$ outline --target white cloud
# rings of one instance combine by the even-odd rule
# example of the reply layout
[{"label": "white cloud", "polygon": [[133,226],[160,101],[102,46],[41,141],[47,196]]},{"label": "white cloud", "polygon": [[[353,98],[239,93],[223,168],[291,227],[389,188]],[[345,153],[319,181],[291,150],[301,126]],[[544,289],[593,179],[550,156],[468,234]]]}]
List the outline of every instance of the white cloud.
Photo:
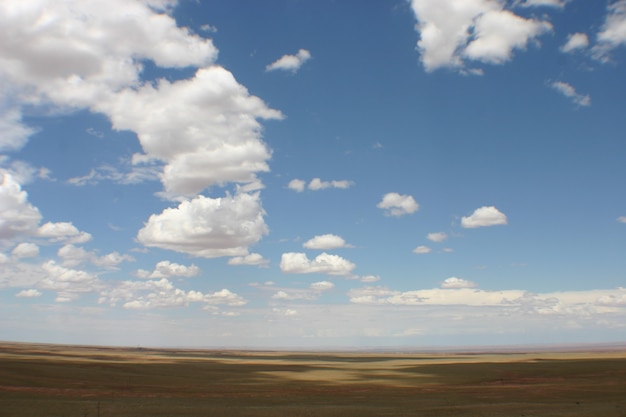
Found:
[{"label": "white cloud", "polygon": [[419,209],[419,205],[411,195],[403,195],[393,192],[384,195],[382,199],[377,205],[377,207],[382,209],[385,211],[385,215],[398,217],[403,215],[415,213]]},{"label": "white cloud", "polygon": [[413,253],[418,254],[427,254],[431,252],[432,251],[431,248],[422,245],[417,247],[413,250]]},{"label": "white cloud", "polygon": [[597,35],[598,44],[593,49],[593,53],[596,58],[603,62],[609,62],[609,54],[613,49],[626,44],[626,0],[618,0],[608,6],[608,11],[606,19],[600,31]]},{"label": "white cloud", "polygon": [[589,95],[585,95],[577,93],[574,87],[569,84],[559,81],[557,81],[550,84],[550,86],[564,96],[568,98],[577,105],[582,106],[587,106],[591,105],[591,99]]},{"label": "white cloud", "polygon": [[507,216],[493,206],[484,206],[475,210],[472,215],[466,217],[462,217],[461,225],[465,228],[474,228],[508,224]]},{"label": "white cloud", "polygon": [[267,161],[272,154],[261,138],[261,126],[257,119],[281,119],[282,113],[268,108],[258,97],[249,95],[248,90],[238,83],[232,74],[223,68],[213,66],[198,70],[193,78],[171,83],[162,79],[156,87],[149,83],[136,90],[124,90],[108,101],[97,105],[98,110],[110,116],[114,129],[136,131],[147,158],[160,160],[166,163],[160,178],[166,190],[164,195],[174,199],[180,196],[193,196],[208,187],[233,182],[249,184],[259,182],[255,173],[269,171]]},{"label": "white cloud", "polygon": [[30,289],[26,290],[23,290],[17,293],[15,297],[24,298],[30,298],[39,297],[43,294],[41,292],[35,289]]},{"label": "white cloud", "polygon": [[587,48],[589,45],[589,41],[588,36],[584,33],[575,33],[569,35],[567,42],[559,49],[565,53],[570,53],[578,50]]},{"label": "white cloud", "polygon": [[92,236],[88,233],[79,230],[70,222],[47,222],[38,228],[37,232],[37,236],[49,239],[54,242],[77,243],[85,243],[91,240]]},{"label": "white cloud", "polygon": [[270,297],[274,300],[285,301],[305,300],[310,301],[318,299],[324,291],[328,291],[336,286],[332,283],[327,281],[321,281],[310,284],[309,289],[283,289],[278,291]]},{"label": "white cloud", "polygon": [[306,184],[304,180],[296,179],[294,179],[289,182],[288,187],[288,188],[293,190],[297,192],[303,192]]},{"label": "white cloud", "polygon": [[243,193],[238,193],[234,197],[228,196],[216,199],[200,196],[190,201],[184,201],[176,208],[167,208],[160,214],[152,214],[148,221],[138,233],[137,238],[139,242],[149,247],[156,247],[201,257],[212,258],[225,256],[234,257],[247,255],[249,246],[256,243],[269,231],[263,219],[264,211],[261,206],[258,193],[251,194]]},{"label": "white cloud", "polygon": [[282,254],[280,267],[282,272],[287,273],[301,274],[314,273],[319,273],[340,276],[346,276],[350,275],[352,270],[356,267],[356,265],[340,256],[323,253],[319,255],[313,260],[309,260],[305,253],[295,253],[291,252]]},{"label": "white cloud", "polygon": [[137,270],[136,275],[141,278],[150,279],[168,278],[173,276],[182,277],[192,277],[199,274],[200,270],[197,266],[193,264],[189,266],[173,263],[167,260],[158,262],[152,272],[144,270]]},{"label": "white cloud", "polygon": [[347,244],[343,238],[339,236],[332,234],[325,234],[323,235],[319,235],[314,237],[303,244],[303,247],[308,249],[327,250],[339,248],[348,248],[353,246],[348,244]]},{"label": "white cloud", "polygon": [[321,282],[316,282],[311,284],[310,287],[312,290],[321,291],[326,291],[331,289],[335,287],[335,286],[332,282],[326,281],[319,281]]},{"label": "white cloud", "polygon": [[551,7],[563,8],[569,0],[525,0],[519,4],[523,7],[548,6]]},{"label": "white cloud", "polygon": [[[160,177],[165,189],[164,196],[174,199],[184,196],[192,196],[211,186],[234,182],[246,184],[257,183],[256,173],[266,171],[271,152],[261,138],[261,127],[257,119],[282,118],[282,113],[268,108],[258,97],[251,96],[229,71],[212,64],[217,56],[217,50],[210,41],[177,26],[173,16],[157,12],[142,1],[110,0],[105,5],[97,2],[72,0],[60,3],[53,0],[42,0],[25,6],[20,0],[7,0],[0,5],[0,26],[4,29],[0,35],[0,73],[18,90],[28,91],[29,104],[42,103],[77,109],[85,108],[108,116],[114,129],[135,131],[147,158],[159,161],[164,165]],[[141,60],[151,60],[159,67],[200,67],[192,78],[172,82],[165,80],[140,82]],[[16,112],[8,119],[10,127],[19,121]],[[136,169],[135,174],[144,175],[146,170]],[[90,178],[77,178],[76,183]],[[153,177],[153,169],[146,173]]]},{"label": "white cloud", "polygon": [[365,276],[357,277],[361,282],[366,283],[371,283],[376,282],[380,280],[380,276],[371,275],[367,275]]},{"label": "white cloud", "polygon": [[39,252],[39,246],[33,243],[22,242],[13,249],[11,253],[12,257],[19,259],[24,258],[29,258],[38,256]]},{"label": "white cloud", "polygon": [[451,277],[444,280],[441,284],[441,288],[446,289],[472,288],[477,287],[475,283],[467,280],[455,277]]},{"label": "white cloud", "polygon": [[431,233],[428,233],[427,238],[429,240],[436,243],[440,243],[444,241],[448,238],[448,235],[444,232],[435,232]]},{"label": "white cloud", "polygon": [[228,260],[228,265],[249,265],[254,266],[265,267],[269,264],[269,260],[266,259],[261,255],[257,253],[252,253],[247,255],[243,256],[234,257]]},{"label": "white cloud", "polygon": [[84,248],[75,246],[72,244],[66,244],[57,250],[57,256],[63,259],[62,265],[65,267],[74,267],[86,262],[89,262],[97,266],[109,269],[116,269],[123,261],[134,261],[134,258],[128,255],[122,255],[117,252],[113,252],[99,257],[94,251],[86,251]]},{"label": "white cloud", "polygon": [[311,55],[309,51],[304,49],[300,49],[295,55],[285,55],[280,58],[276,61],[266,66],[266,71],[280,70],[289,71],[293,73],[297,72],[303,64],[311,58]]},{"label": "white cloud", "polygon": [[35,131],[31,128],[24,125],[21,120],[21,112],[17,109],[4,109],[0,108],[0,151],[15,150],[21,149],[25,145],[29,138]]},{"label": "white cloud", "polygon": [[548,22],[523,18],[504,9],[505,3],[495,0],[412,0],[411,5],[418,23],[416,27],[420,34],[418,49],[421,53],[421,58],[426,71],[432,71],[443,67],[464,68],[464,58],[495,64],[501,64],[511,59],[513,50],[518,49],[525,49],[528,43],[544,33],[551,30],[551,26]]},{"label": "white cloud", "polygon": [[36,285],[40,288],[57,292],[56,302],[66,302],[75,300],[81,294],[95,292],[102,288],[102,284],[97,277],[97,276],[82,270],[73,269],[58,265],[53,261],[47,261],[42,265],[42,269],[46,272],[46,277]]},{"label": "white cloud", "polygon": [[23,234],[32,234],[36,229],[42,217],[38,209],[30,204],[27,200],[27,194],[9,173],[0,173],[2,180],[0,184],[0,239],[10,239]]},{"label": "white cloud", "polygon": [[319,178],[315,178],[310,181],[308,187],[309,189],[315,191],[330,188],[335,188],[346,189],[350,187],[354,184],[352,181],[345,180],[341,180],[323,181]]},{"label": "white cloud", "polygon": [[626,223],[626,216],[621,216],[617,218],[617,221],[621,223]]},{"label": "white cloud", "polygon": [[240,296],[226,289],[211,293],[204,293],[192,290],[186,291],[176,288],[166,277],[159,280],[137,281],[124,281],[115,287],[108,290],[102,291],[101,303],[108,303],[114,306],[123,301],[123,308],[139,310],[159,308],[185,307],[194,302],[200,302],[208,306],[224,305],[231,306],[241,306],[246,304],[246,300]]}]

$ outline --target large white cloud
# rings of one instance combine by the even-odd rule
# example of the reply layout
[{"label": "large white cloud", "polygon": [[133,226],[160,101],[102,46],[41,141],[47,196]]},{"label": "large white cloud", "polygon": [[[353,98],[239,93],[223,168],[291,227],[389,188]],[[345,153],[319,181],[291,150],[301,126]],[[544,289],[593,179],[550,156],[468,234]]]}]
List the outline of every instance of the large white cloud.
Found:
[{"label": "large white cloud", "polygon": [[235,257],[247,255],[249,246],[259,241],[269,231],[262,217],[265,213],[261,206],[259,194],[238,193],[234,196],[229,196],[215,199],[201,196],[189,201],[184,201],[176,208],[168,208],[159,214],[153,214],[137,235],[138,241],[149,247],[156,247],[189,254],[194,256],[210,258],[225,256]]},{"label": "large white cloud", "polygon": [[283,272],[296,274],[319,273],[340,276],[350,276],[351,272],[357,265],[339,256],[325,253],[320,254],[314,260],[309,260],[305,253],[295,253],[291,252],[282,254],[280,267]]},{"label": "large white cloud", "polygon": [[281,113],[268,108],[259,98],[250,95],[246,89],[236,81],[232,74],[221,67],[214,66],[198,70],[194,78],[171,83],[162,79],[157,86],[145,85],[140,89],[123,91],[110,100],[95,106],[111,117],[114,128],[135,131],[147,156],[166,162],[161,178],[167,194],[192,196],[213,185],[222,185],[229,182],[251,183],[257,181],[255,173],[269,170],[267,162],[272,153],[261,139],[261,126],[256,118],[282,118]]},{"label": "large white cloud", "polygon": [[385,215],[399,217],[407,214],[411,214],[415,212],[419,209],[419,205],[411,195],[403,195],[393,192],[384,195],[382,199],[377,205],[377,207],[383,209],[385,213]]},{"label": "large white cloud", "polygon": [[10,239],[22,234],[32,234],[37,228],[42,216],[37,208],[33,206],[28,202],[27,193],[21,189],[21,185],[15,181],[11,175],[6,173],[0,173],[2,180],[0,184],[0,239]]},{"label": "large white cloud", "polygon": [[[218,53],[212,42],[178,26],[173,18],[138,0],[114,0],[104,3],[92,0],[69,0],[64,2],[41,0],[25,3],[18,0],[6,0],[0,7],[0,73],[21,91],[15,95],[30,103],[50,102],[62,107],[85,108],[108,115],[115,129],[134,131],[137,135],[147,157],[163,162],[162,179],[167,197],[193,196],[209,186],[231,182],[256,183],[256,172],[267,171],[271,152],[261,139],[261,127],[256,118],[282,118],[280,112],[269,109],[259,98],[252,96],[224,67],[212,66]],[[151,60],[160,67],[200,67],[193,78],[173,82],[162,80],[155,83],[141,81],[142,60]],[[19,122],[19,109],[15,109],[0,122],[11,134],[15,147],[21,146],[29,132]]]},{"label": "large white cloud", "polygon": [[464,68],[466,59],[499,64],[511,59],[513,50],[526,48],[528,42],[551,29],[551,25],[544,21],[523,18],[505,9],[505,3],[495,0],[411,0],[411,6],[418,22],[416,27],[420,34],[418,45],[423,65],[428,72],[443,67]]},{"label": "large white cloud", "polygon": [[507,216],[503,213],[493,206],[484,206],[477,209],[468,217],[462,217],[461,222],[462,227],[467,228],[475,228],[499,225],[506,225],[508,222]]},{"label": "large white cloud", "polygon": [[309,249],[327,250],[339,248],[353,247],[347,243],[342,237],[332,234],[325,234],[323,235],[318,235],[307,241],[303,245],[303,247]]}]

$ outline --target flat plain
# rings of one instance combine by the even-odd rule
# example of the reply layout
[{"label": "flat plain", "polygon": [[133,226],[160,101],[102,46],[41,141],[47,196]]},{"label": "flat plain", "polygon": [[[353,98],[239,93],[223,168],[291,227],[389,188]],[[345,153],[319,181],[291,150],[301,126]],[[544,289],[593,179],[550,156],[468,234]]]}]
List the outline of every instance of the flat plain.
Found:
[{"label": "flat plain", "polygon": [[240,351],[181,349],[155,349],[8,343],[0,343],[0,417],[61,417],[208,416],[221,417],[258,416],[263,417],[334,416],[507,416],[626,416],[626,350],[559,352],[555,351],[468,353],[415,353]]}]

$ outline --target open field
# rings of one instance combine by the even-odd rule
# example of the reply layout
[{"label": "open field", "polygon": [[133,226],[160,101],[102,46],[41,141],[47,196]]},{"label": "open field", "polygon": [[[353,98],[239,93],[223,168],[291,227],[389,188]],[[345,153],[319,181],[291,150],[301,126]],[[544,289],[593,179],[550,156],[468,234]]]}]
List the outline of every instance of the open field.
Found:
[{"label": "open field", "polygon": [[472,354],[280,352],[138,349],[0,343],[0,416],[40,417],[223,416],[285,416],[364,416],[626,416],[626,351],[591,352],[551,352]]}]

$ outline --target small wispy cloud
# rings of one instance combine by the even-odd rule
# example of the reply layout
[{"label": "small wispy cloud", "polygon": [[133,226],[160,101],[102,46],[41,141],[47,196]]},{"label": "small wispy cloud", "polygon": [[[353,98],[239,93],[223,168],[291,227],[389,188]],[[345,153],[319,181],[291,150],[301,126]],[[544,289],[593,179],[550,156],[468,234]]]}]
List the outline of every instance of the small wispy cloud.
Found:
[{"label": "small wispy cloud", "polygon": [[580,106],[586,107],[591,105],[591,99],[589,95],[584,95],[577,92],[574,87],[567,83],[559,81],[556,81],[550,84],[551,87],[564,96],[568,98],[574,103]]},{"label": "small wispy cloud", "polygon": [[312,57],[309,51],[305,49],[301,49],[294,55],[284,55],[280,58],[274,62],[266,66],[266,71],[271,71],[278,70],[289,71],[293,73],[297,72],[305,62],[309,60]]}]

